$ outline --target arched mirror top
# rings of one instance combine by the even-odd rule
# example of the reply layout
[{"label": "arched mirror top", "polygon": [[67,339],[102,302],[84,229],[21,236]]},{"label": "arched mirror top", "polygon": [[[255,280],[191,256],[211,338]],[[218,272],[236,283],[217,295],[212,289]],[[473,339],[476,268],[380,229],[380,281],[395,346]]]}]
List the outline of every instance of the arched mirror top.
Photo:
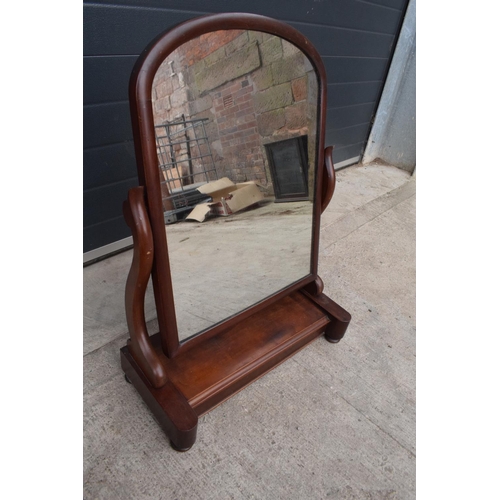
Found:
[{"label": "arched mirror top", "polygon": [[287,41],[299,48],[310,60],[317,73],[322,86],[326,84],[326,73],[320,56],[316,49],[304,35],[290,26],[274,19],[254,14],[230,13],[223,13],[204,16],[186,21],[171,29],[159,35],[148,44],[139,57],[132,71],[130,83],[130,100],[139,103],[144,103],[151,100],[151,88],[156,72],[168,55],[185,43],[207,33],[224,30],[246,30],[257,31],[274,35]]},{"label": "arched mirror top", "polygon": [[[147,168],[154,170],[155,154],[148,156],[147,152],[141,147],[143,142],[147,142],[147,135],[142,132],[155,126],[151,105],[153,80],[160,66],[170,54],[185,43],[191,40],[208,33],[221,30],[252,30],[274,35],[295,45],[310,61],[312,66],[318,77],[318,127],[323,130],[326,120],[326,72],[321,57],[313,45],[302,33],[290,26],[274,19],[254,14],[242,13],[222,13],[203,16],[189,20],[159,35],[150,42],[143,51],[136,62],[132,71],[129,87],[129,98],[132,114],[136,152],[136,159],[138,163],[140,183],[145,184],[143,170]],[[324,143],[320,134],[319,138],[317,163],[322,166]],[[137,124],[133,117],[137,117]],[[157,173],[153,171],[153,176]]]}]

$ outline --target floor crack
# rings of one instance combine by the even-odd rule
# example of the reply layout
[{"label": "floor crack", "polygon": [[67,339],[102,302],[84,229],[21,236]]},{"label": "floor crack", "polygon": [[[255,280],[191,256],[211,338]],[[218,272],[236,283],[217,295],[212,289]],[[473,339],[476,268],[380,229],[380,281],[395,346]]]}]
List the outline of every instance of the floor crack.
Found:
[{"label": "floor crack", "polygon": [[[331,246],[344,239],[354,232],[362,228],[366,225],[372,222],[380,217],[389,211],[393,209],[402,203],[415,196],[415,193],[411,193],[408,197],[401,200],[397,203],[388,207],[379,213],[375,215],[361,224],[354,227],[351,230],[334,241],[321,248],[321,251],[323,251],[331,247]],[[355,212],[363,210],[364,211],[366,210],[365,205],[349,213],[333,222],[329,225],[320,229],[323,231],[327,228],[344,220],[348,220],[349,217],[352,217]],[[372,201],[378,200],[381,198],[376,198],[378,199]]]},{"label": "floor crack", "polygon": [[377,423],[372,420],[367,416],[364,413],[351,403],[337,391],[337,395],[345,402],[360,414],[372,424],[376,427],[382,432],[388,436],[393,440],[400,446],[409,453],[416,459],[416,454],[401,443],[389,433],[384,429],[380,427]]}]

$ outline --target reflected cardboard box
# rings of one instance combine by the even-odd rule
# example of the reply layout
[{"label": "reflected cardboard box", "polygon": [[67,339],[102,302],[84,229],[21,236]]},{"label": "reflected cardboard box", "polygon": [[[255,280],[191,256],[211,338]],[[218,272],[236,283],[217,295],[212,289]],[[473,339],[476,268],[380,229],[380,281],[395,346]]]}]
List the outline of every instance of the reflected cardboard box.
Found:
[{"label": "reflected cardboard box", "polygon": [[186,218],[186,220],[195,220],[199,222],[203,222],[210,216],[228,216],[247,208],[261,201],[264,197],[257,184],[252,181],[234,184],[229,178],[225,177],[216,181],[210,182],[197,188],[199,192],[212,198],[212,202],[199,204],[192,210]]}]

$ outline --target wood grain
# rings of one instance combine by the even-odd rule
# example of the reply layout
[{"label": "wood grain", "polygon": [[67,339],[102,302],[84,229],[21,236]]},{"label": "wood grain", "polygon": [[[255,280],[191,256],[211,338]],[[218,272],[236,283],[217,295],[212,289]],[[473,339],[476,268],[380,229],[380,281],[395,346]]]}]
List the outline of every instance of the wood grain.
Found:
[{"label": "wood grain", "polygon": [[134,251],[132,264],[127,280],[125,294],[125,309],[130,338],[128,345],[138,364],[147,377],[152,386],[157,388],[163,386],[167,380],[167,375],[162,358],[153,349],[146,326],[144,310],[144,299],[153,263],[154,251],[152,236],[144,200],[144,187],[137,187],[130,190],[128,196],[128,201],[124,203],[123,208],[125,219],[132,232],[134,244]]},{"label": "wood grain", "polygon": [[[208,337],[194,348],[169,359],[162,354],[160,334],[151,336],[151,342],[158,356],[162,358],[169,381],[161,388],[153,388],[126,346],[122,351],[122,365],[126,374],[155,412],[159,412],[164,402],[167,407],[169,398],[174,397],[172,406],[183,408],[189,415],[193,411],[197,416],[201,416],[215,407],[295,353],[324,332],[331,321],[322,308],[317,306],[302,292],[294,292],[215,336]],[[166,419],[162,425],[166,430],[172,426],[181,431],[180,423],[176,423],[180,417],[170,410],[162,418]],[[138,376],[133,374],[138,370],[142,373]]]},{"label": "wood grain", "polygon": [[[131,76],[129,92],[139,179],[144,188],[132,189],[125,207],[125,215],[134,232],[134,260],[127,285],[126,304],[131,340],[121,351],[121,367],[158,420],[176,450],[188,450],[196,439],[198,418],[285,360],[324,332],[328,340],[336,343],[343,337],[350,320],[350,314],[323,294],[323,284],[317,273],[318,264],[320,217],[333,195],[335,182],[331,148],[324,149],[326,110],[326,75],[321,58],[310,42],[295,29],[275,20],[252,14],[227,13],[202,17],[184,23],[156,38],[139,57]],[[178,335],[171,275],[156,151],[151,93],[153,79],[159,66],[171,52],[187,41],[206,33],[222,29],[247,29],[261,31],[283,38],[296,46],[308,57],[318,77],[318,129],[316,145],[316,181],[314,197],[310,273],[299,281],[180,345]],[[144,292],[151,271],[160,332],[149,338],[144,323]]]}]

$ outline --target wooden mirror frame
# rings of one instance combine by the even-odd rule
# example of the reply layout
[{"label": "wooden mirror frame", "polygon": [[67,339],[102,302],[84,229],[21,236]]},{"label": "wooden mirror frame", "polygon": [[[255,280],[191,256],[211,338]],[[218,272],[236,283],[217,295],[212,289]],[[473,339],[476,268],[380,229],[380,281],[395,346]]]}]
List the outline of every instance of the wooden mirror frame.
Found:
[{"label": "wooden mirror frame", "polygon": [[[159,422],[176,450],[185,451],[192,446],[196,438],[198,418],[267,372],[324,333],[327,340],[337,342],[343,337],[351,318],[349,313],[322,293],[324,285],[317,273],[319,246],[320,216],[327,206],[335,190],[335,174],[332,158],[332,147],[324,148],[327,85],[325,69],[317,51],[301,33],[286,24],[263,16],[243,13],[226,13],[205,16],[187,21],[155,38],[138,58],[130,78],[129,94],[138,174],[140,186],[131,189],[124,205],[125,220],[131,229],[134,243],[134,256],[126,286],[125,306],[130,338],[121,351],[121,364],[127,380],[134,385]],[[318,115],[317,119],[315,188],[310,267],[310,273],[298,281],[239,313],[180,343],[178,335],[164,218],[157,155],[152,100],[152,84],[158,68],[169,54],[186,42],[208,32],[238,29],[260,31],[282,38],[295,45],[309,58],[318,78]],[[152,279],[160,332],[150,337],[147,331],[144,313],[144,298],[150,275]]]}]

